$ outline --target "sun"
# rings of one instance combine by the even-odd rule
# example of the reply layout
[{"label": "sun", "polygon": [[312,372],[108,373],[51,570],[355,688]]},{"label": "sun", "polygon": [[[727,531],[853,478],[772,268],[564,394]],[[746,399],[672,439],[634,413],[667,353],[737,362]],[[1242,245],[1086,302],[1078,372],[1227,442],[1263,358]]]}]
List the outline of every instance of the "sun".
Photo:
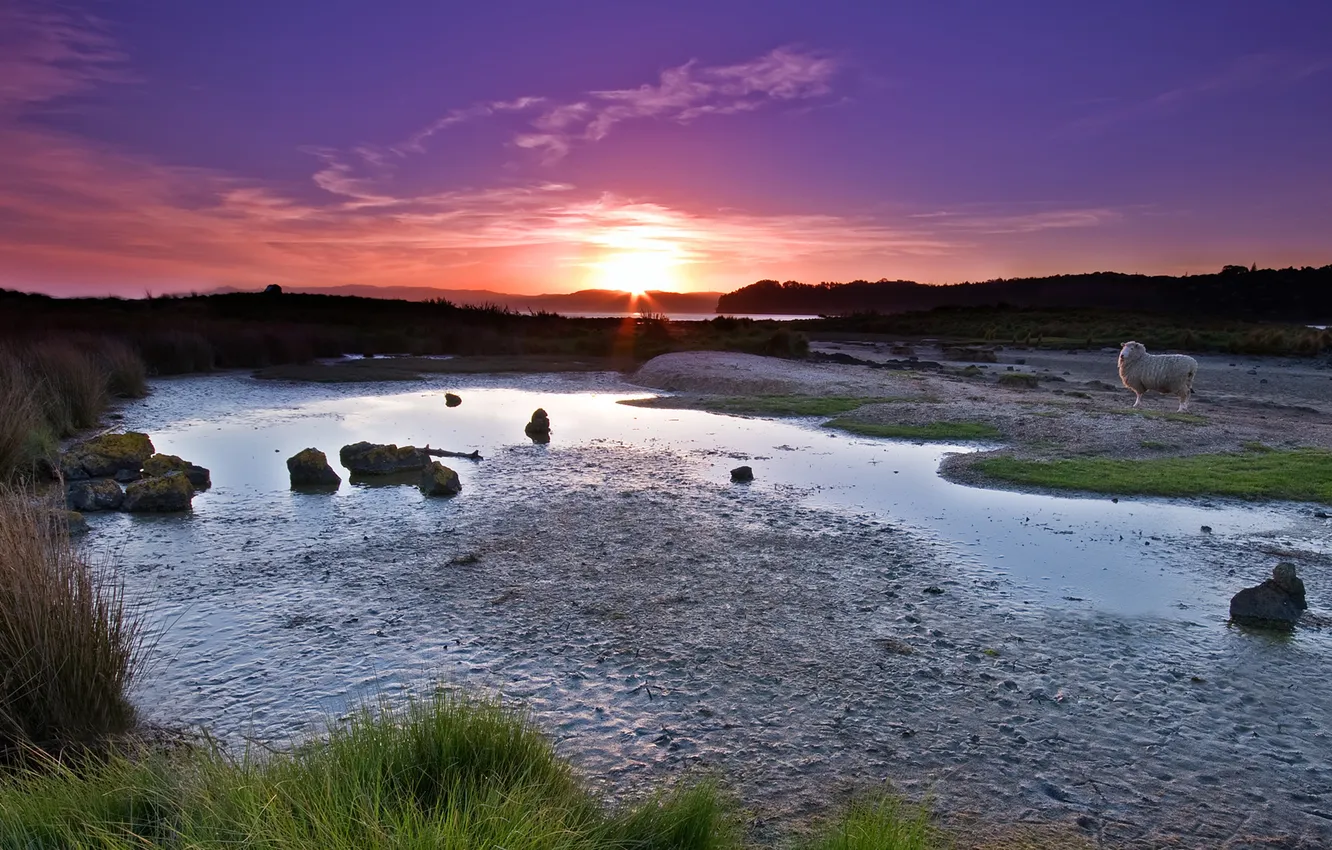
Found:
[{"label": "sun", "polygon": [[661,251],[635,251],[607,255],[594,264],[598,272],[599,283],[603,288],[626,291],[637,297],[650,290],[672,290],[676,288],[677,282],[674,271],[676,260],[671,254]]}]

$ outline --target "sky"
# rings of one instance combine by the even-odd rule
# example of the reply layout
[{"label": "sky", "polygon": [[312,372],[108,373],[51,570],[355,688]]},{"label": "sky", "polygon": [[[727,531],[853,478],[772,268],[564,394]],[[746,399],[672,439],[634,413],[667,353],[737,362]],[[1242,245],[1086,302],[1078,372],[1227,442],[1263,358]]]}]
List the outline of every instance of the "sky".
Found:
[{"label": "sky", "polygon": [[165,293],[282,286],[399,285],[541,293],[596,288],[730,291],[764,278],[810,282],[889,278],[936,283],[1102,270],[1170,274],[1212,272],[1230,263],[1276,267],[1332,264],[1332,4],[1324,0],[1119,0],[1115,2],[790,2],[786,0],[459,2],[416,0],[0,0],[0,287],[72,295]]}]

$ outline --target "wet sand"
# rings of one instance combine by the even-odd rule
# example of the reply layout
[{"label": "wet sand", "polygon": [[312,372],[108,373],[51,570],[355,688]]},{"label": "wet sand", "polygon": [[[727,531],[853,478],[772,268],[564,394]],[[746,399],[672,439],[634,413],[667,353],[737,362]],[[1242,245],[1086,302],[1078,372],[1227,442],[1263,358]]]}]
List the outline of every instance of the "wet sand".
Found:
[{"label": "wet sand", "polygon": [[[154,396],[125,410],[125,424],[161,434],[163,451],[197,439],[237,440],[225,450],[278,473],[230,483],[228,469],[214,463],[214,486],[188,518],[94,517],[93,547],[121,553],[131,590],[167,628],[141,698],[156,717],[205,724],[230,741],[278,742],[306,731],[313,717],[376,693],[410,692],[435,680],[498,690],[527,707],[580,769],[615,794],[632,794],[687,775],[716,774],[752,811],[751,834],[767,840],[858,793],[887,784],[915,798],[928,796],[946,824],[985,832],[1023,824],[1045,825],[1096,847],[1332,847],[1331,634],[1315,627],[1280,639],[1229,627],[1217,602],[1282,539],[1156,535],[1123,544],[1126,562],[1147,551],[1164,556],[1162,579],[1195,583],[1202,603],[1171,616],[1131,616],[1052,605],[950,541],[884,512],[816,506],[798,486],[739,487],[710,476],[736,461],[724,456],[701,461],[694,447],[577,437],[578,425],[551,404],[557,439],[546,448],[504,437],[467,476],[462,498],[428,503],[410,488],[347,488],[335,497],[291,495],[279,486],[286,451],[343,408],[296,407],[301,391],[366,409],[365,388],[285,389],[266,382],[197,377],[158,384]],[[543,392],[625,391],[614,375],[512,379]],[[1328,558],[1307,547],[1298,552],[1315,612],[1327,609]],[[426,381],[411,388],[443,423],[443,390],[462,391],[465,411],[479,403],[466,380]],[[237,407],[261,399],[268,407],[247,418]],[[909,389],[923,380],[896,374],[890,379]],[[414,400],[385,397],[383,411]],[[243,442],[249,429],[266,435],[260,443]]]}]

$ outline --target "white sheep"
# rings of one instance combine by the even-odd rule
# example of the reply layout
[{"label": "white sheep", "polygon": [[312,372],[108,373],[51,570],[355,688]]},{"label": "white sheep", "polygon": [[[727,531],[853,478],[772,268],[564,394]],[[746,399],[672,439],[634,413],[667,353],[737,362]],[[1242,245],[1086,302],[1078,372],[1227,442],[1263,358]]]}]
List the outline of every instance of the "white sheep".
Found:
[{"label": "white sheep", "polygon": [[1135,408],[1141,407],[1143,393],[1153,390],[1163,394],[1174,395],[1180,399],[1179,411],[1187,411],[1194,379],[1198,368],[1197,360],[1189,356],[1177,354],[1157,355],[1148,354],[1144,345],[1134,340],[1123,344],[1118,360],[1119,374],[1124,385],[1136,393]]}]

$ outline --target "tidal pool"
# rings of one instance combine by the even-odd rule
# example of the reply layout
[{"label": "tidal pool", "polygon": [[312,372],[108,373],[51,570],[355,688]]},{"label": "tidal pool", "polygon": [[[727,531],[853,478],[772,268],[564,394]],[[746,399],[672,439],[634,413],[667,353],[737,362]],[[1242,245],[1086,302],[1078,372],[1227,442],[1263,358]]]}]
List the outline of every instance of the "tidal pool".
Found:
[{"label": "tidal pool", "polygon": [[[154,381],[152,396],[124,407],[124,427],[149,432],[157,448],[211,468],[213,484],[187,516],[91,515],[90,549],[123,563],[130,592],[160,629],[153,667],[140,686],[140,700],[154,720],[200,724],[227,741],[283,742],[344,711],[349,701],[446,682],[498,690],[523,702],[583,770],[621,792],[688,770],[718,770],[746,801],[779,817],[818,810],[835,790],[890,780],[910,791],[930,790],[953,810],[989,811],[998,805],[1045,820],[1085,816],[1098,836],[1211,841],[1243,824],[1322,838],[1332,783],[1326,634],[1315,629],[1277,640],[1228,627],[1228,596],[1265,576],[1281,551],[1325,566],[1328,542],[1305,506],[1064,497],[963,488],[936,476],[943,453],[971,448],[864,439],[822,429],[816,420],[773,420],[624,406],[616,401],[649,395],[611,375],[453,377],[390,385],[290,385],[227,375]],[[458,497],[427,500],[415,487],[344,484],[333,495],[290,492],[284,460],[309,445],[324,450],[336,470],[339,446],[362,440],[481,452],[483,460],[444,459],[464,482]],[[550,445],[533,445],[522,428],[535,407],[547,409],[555,430]],[[743,463],[755,468],[753,484],[731,485],[728,470]],[[1324,572],[1308,577],[1315,609]],[[461,407],[445,408],[445,389],[462,395]]]}]

